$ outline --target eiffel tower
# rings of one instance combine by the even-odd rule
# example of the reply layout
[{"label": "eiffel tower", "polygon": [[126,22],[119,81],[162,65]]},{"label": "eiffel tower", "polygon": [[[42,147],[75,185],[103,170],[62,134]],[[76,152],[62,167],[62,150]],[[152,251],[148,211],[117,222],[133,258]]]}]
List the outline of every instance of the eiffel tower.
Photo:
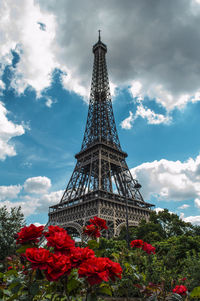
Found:
[{"label": "eiffel tower", "polygon": [[106,235],[109,237],[117,236],[120,232],[122,226],[126,225],[127,215],[130,226],[137,226],[141,219],[149,219],[152,204],[145,202],[139,190],[141,186],[136,179],[133,179],[126,162],[127,153],[122,150],[118,136],[113,113],[109,83],[106,61],[107,46],[101,41],[100,30],[99,32],[99,38],[97,43],[93,46],[94,60],[88,115],[82,146],[80,152],[75,155],[77,162],[69,182],[59,203],[49,208],[49,224],[58,225],[65,228],[70,234],[82,236],[82,228],[92,217],[97,216],[106,220],[109,229]]}]

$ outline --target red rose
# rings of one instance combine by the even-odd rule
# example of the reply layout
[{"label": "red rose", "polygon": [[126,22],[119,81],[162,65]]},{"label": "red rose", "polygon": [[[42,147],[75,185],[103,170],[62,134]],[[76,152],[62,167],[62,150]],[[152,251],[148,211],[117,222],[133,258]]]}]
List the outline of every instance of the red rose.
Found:
[{"label": "red rose", "polygon": [[85,234],[91,237],[95,238],[100,237],[100,233],[99,229],[96,225],[90,224],[92,225],[88,225],[84,227],[83,232]]},{"label": "red rose", "polygon": [[140,248],[143,246],[143,240],[133,240],[133,242],[132,240],[130,244],[133,249],[133,247]]},{"label": "red rose", "polygon": [[52,235],[56,232],[59,232],[66,233],[68,232],[64,229],[57,226],[50,225],[49,227],[48,225],[48,229],[49,231],[48,232],[44,232],[45,237],[48,237]]},{"label": "red rose", "polygon": [[55,254],[51,253],[51,255],[48,260],[48,265],[46,271],[45,269],[45,273],[47,280],[52,281],[57,281],[60,277],[66,273],[68,274],[70,272],[71,268],[70,258],[69,257],[62,254]]},{"label": "red rose", "polygon": [[116,277],[121,279],[122,272],[122,268],[121,268],[120,264],[112,261],[108,258],[106,258],[107,264],[107,269],[109,274],[109,278],[113,281],[117,280],[116,279]]},{"label": "red rose", "polygon": [[145,242],[144,242],[142,247],[142,251],[143,249],[147,254],[151,254],[151,253],[155,254],[155,247],[152,246],[152,245]]},{"label": "red rose", "polygon": [[47,241],[47,246],[54,247],[55,251],[58,251],[63,253],[68,254],[70,253],[70,249],[75,247],[75,243],[67,233],[66,231],[64,232],[55,232],[52,234],[48,236],[46,236]]},{"label": "red rose", "polygon": [[49,250],[42,248],[27,248],[26,251],[25,255],[28,261],[30,261],[32,264],[32,268],[35,269],[39,268],[40,269],[47,269],[48,261],[50,254]]},{"label": "red rose", "polygon": [[185,277],[179,280],[182,281],[184,281],[188,279]]},{"label": "red rose", "polygon": [[97,226],[100,230],[105,229],[107,230],[108,228],[106,224],[106,220],[100,218],[96,216],[92,219],[90,219],[90,223]]},{"label": "red rose", "polygon": [[41,237],[42,233],[44,229],[44,226],[40,226],[38,227],[32,224],[31,225],[27,227],[28,226],[23,227],[20,232],[17,233],[17,244],[23,244],[28,242],[32,242],[36,243],[40,240],[37,238]]},{"label": "red rose", "polygon": [[186,295],[187,289],[184,285],[176,285],[174,289],[172,290],[173,292],[174,293],[182,295]]},{"label": "red rose", "polygon": [[109,279],[109,272],[107,268],[107,260],[104,258],[99,257],[99,258],[93,257],[95,258],[91,258],[85,261],[81,264],[79,269],[78,272],[80,278],[86,277],[86,278],[90,285],[100,284],[103,281],[108,281]]},{"label": "red rose", "polygon": [[81,263],[86,260],[90,258],[95,257],[95,255],[94,251],[88,248],[89,247],[83,248],[77,247],[73,249],[71,249],[71,251],[70,260],[73,268],[78,268]]}]

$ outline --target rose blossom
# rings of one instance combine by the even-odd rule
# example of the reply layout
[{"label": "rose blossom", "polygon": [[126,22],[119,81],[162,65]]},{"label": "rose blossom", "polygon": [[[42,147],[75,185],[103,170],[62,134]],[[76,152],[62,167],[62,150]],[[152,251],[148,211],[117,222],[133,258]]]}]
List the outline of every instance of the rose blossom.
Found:
[{"label": "rose blossom", "polygon": [[48,236],[46,235],[45,235],[48,242],[47,241],[47,246],[51,247],[55,247],[54,248],[56,252],[58,251],[63,253],[68,254],[70,253],[70,249],[75,247],[75,243],[67,233],[66,231],[64,232],[54,232]]},{"label": "rose blossom", "polygon": [[100,232],[98,227],[92,224],[90,225],[88,225],[84,227],[83,233],[91,237],[95,238],[100,237]]},{"label": "rose blossom", "polygon": [[103,281],[109,281],[109,278],[114,281],[116,280],[116,277],[121,279],[122,269],[119,263],[113,262],[108,258],[97,257],[99,258],[94,257],[87,260],[82,263],[78,271],[79,277],[86,277],[86,278],[90,285],[93,285],[101,283]]},{"label": "rose blossom", "polygon": [[143,246],[143,240],[142,240],[138,239],[140,240],[135,240],[131,241],[131,243],[130,244],[133,249],[133,247],[140,248]]},{"label": "rose blossom", "polygon": [[86,278],[90,285],[100,284],[103,281],[108,281],[109,279],[109,273],[107,269],[107,262],[105,258],[97,257],[99,258],[93,257],[95,258],[91,258],[85,261],[81,264],[79,269],[78,272],[80,278],[86,277]]},{"label": "rose blossom", "polygon": [[179,280],[182,281],[184,281],[188,279],[185,277]]},{"label": "rose blossom", "polygon": [[54,235],[55,232],[59,232],[66,233],[68,232],[63,228],[56,226],[51,225],[49,226],[48,227],[48,232],[44,232],[45,237],[48,237]]},{"label": "rose blossom", "polygon": [[48,260],[50,256],[50,254],[49,250],[42,248],[27,248],[26,251],[25,255],[28,261],[30,261],[32,264],[32,268],[35,269],[39,268],[40,269],[46,269],[47,267]]},{"label": "rose blossom", "polygon": [[100,218],[96,216],[92,219],[90,219],[90,223],[97,226],[100,230],[105,229],[107,230],[108,228],[106,224],[106,220]]},{"label": "rose blossom", "polygon": [[155,254],[155,247],[152,246],[152,245],[145,242],[144,242],[142,247],[142,251],[143,249],[147,254],[151,254],[151,253]]},{"label": "rose blossom", "polygon": [[174,294],[175,293],[181,295],[186,295],[187,289],[184,285],[176,285],[174,289],[172,290]]},{"label": "rose blossom", "polygon": [[29,225],[31,226],[26,226],[21,229],[20,232],[17,233],[17,239],[16,243],[19,244],[23,244],[29,242],[37,243],[40,240],[37,238],[41,237],[43,230],[44,230],[44,226],[40,226],[38,227],[33,224]]},{"label": "rose blossom", "polygon": [[86,260],[90,258],[95,257],[95,255],[94,251],[88,248],[89,247],[83,248],[77,247],[72,249],[71,248],[70,260],[73,268],[78,268],[80,264],[84,262]]},{"label": "rose blossom", "polygon": [[68,274],[70,272],[71,268],[70,258],[69,257],[62,254],[55,254],[51,253],[50,258],[49,256],[47,268],[45,271],[45,275],[48,281],[57,281],[60,277],[66,273]]},{"label": "rose blossom", "polygon": [[108,258],[106,258],[107,265],[107,269],[109,274],[109,278],[113,281],[117,280],[116,279],[116,277],[121,279],[122,269],[119,263],[114,262],[112,261]]}]

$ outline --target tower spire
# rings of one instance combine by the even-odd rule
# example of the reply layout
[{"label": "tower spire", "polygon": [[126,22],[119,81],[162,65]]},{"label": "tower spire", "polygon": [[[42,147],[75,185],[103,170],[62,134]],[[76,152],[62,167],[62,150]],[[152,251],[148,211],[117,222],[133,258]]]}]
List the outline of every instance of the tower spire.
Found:
[{"label": "tower spire", "polygon": [[[118,137],[112,106],[108,75],[107,68],[106,60],[107,46],[100,40],[93,46],[94,59],[90,97],[88,116],[84,137],[82,145],[82,150],[86,149],[86,148],[95,143],[103,142],[119,150],[121,150],[120,142]],[[99,38],[101,40],[100,34],[99,30]]]}]

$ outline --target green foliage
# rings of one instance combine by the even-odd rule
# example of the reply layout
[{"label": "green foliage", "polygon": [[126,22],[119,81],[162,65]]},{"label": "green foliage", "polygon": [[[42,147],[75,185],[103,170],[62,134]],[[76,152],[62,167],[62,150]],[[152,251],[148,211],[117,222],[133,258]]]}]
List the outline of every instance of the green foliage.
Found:
[{"label": "green foliage", "polygon": [[126,241],[122,240],[114,239],[109,239],[109,240],[104,238],[100,238],[99,247],[100,254],[104,257],[114,258],[118,253],[118,255],[122,252],[126,252],[127,250],[127,245]]},{"label": "green foliage", "polygon": [[196,287],[192,290],[192,291],[190,295],[191,298],[200,298],[200,286]]},{"label": "green foliage", "polygon": [[[200,226],[194,226],[190,223],[187,223],[180,219],[178,215],[171,213],[166,209],[157,213],[154,211],[151,212],[149,222],[145,220],[141,221],[138,227],[130,227],[129,234],[130,240],[141,239],[149,243],[153,243],[157,242],[162,241],[171,237],[178,236],[186,235],[193,236],[200,235]],[[124,227],[120,234],[119,239],[126,239],[126,228]]]},{"label": "green foliage", "polygon": [[21,207],[15,207],[11,208],[10,213],[7,209],[6,206],[4,206],[0,208],[0,260],[2,261],[4,260],[6,256],[14,254],[16,250],[16,245],[15,241],[14,236],[20,229],[25,223],[23,214],[21,211]]},{"label": "green foliage", "polygon": [[[12,266],[12,269],[4,273],[0,273],[0,301],[34,301],[38,300],[45,301],[84,301],[100,301],[112,296],[124,298],[139,297],[143,300],[149,301],[154,300],[159,301],[163,300],[170,301],[176,300],[178,301],[195,299],[200,301],[200,228],[181,221],[177,215],[171,214],[166,210],[158,213],[152,212],[149,224],[142,220],[138,228],[130,228],[130,241],[134,239],[142,239],[156,247],[156,254],[149,255],[141,249],[137,248],[127,248],[127,241],[117,238],[110,239],[100,238],[98,243],[95,239],[82,244],[94,250],[97,257],[108,257],[112,260],[119,263],[123,270],[122,279],[119,279],[114,282],[102,282],[101,284],[90,287],[85,279],[78,277],[78,271],[74,268],[70,274],[63,276],[58,282],[50,282],[45,279],[43,271],[39,270],[32,270],[26,262],[24,269],[20,259],[20,254],[24,252],[30,245],[24,245],[16,251],[17,256],[11,256],[7,264]],[[189,292],[188,295],[183,296],[171,292],[176,285],[183,285],[187,287]],[[121,237],[126,238],[126,233],[122,228]]]}]

